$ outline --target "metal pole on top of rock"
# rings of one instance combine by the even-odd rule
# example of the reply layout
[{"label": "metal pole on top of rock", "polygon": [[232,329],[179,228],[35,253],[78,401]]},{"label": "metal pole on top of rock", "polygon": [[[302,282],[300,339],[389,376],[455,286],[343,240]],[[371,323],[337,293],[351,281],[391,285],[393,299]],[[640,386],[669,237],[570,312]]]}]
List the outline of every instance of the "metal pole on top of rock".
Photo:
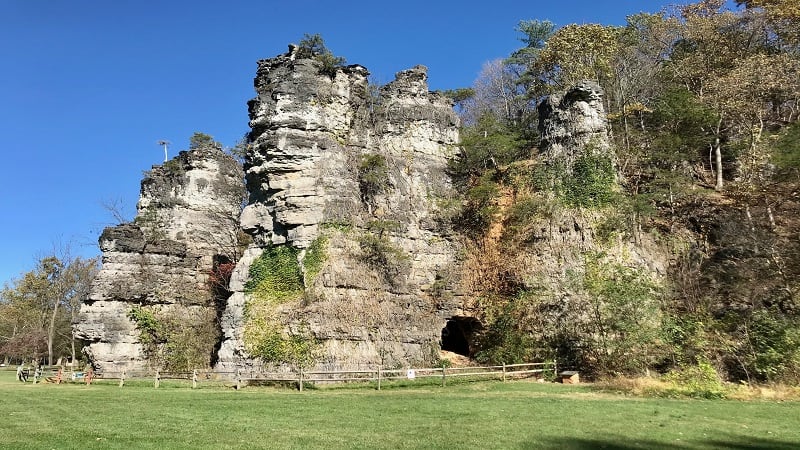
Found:
[{"label": "metal pole on top of rock", "polygon": [[168,152],[167,150],[170,143],[169,141],[165,140],[159,140],[158,143],[158,145],[163,146],[164,150],[165,159],[164,162],[167,162],[168,160]]}]

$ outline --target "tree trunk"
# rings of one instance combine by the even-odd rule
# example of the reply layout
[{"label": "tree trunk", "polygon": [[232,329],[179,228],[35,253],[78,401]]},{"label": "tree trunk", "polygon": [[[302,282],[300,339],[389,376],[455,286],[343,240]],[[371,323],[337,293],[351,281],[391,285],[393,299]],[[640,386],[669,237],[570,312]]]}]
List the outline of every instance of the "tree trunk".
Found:
[{"label": "tree trunk", "polygon": [[721,149],[720,136],[719,138],[720,133],[722,120],[720,119],[717,125],[715,134],[714,147],[713,145],[714,151],[716,171],[716,179],[715,190],[719,191],[723,189],[723,171]]},{"label": "tree trunk", "polygon": [[58,308],[58,304],[59,302],[55,299],[50,321],[48,332],[48,340],[47,344],[48,350],[48,365],[53,365],[53,347],[55,336],[55,324]]},{"label": "tree trunk", "polygon": [[76,341],[74,329],[71,333],[71,359],[74,368],[74,366],[76,359]]}]

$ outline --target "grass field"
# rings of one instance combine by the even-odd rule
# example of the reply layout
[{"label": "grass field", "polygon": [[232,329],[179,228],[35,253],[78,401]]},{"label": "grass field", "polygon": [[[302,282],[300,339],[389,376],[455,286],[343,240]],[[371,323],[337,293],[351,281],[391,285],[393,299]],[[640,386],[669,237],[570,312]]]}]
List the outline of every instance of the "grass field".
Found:
[{"label": "grass field", "polygon": [[444,388],[432,385],[391,388],[377,391],[366,388],[326,388],[300,392],[281,388],[250,387],[237,391],[222,387],[207,387],[195,390],[167,384],[157,390],[147,383],[120,388],[112,384],[79,385],[23,384],[14,380],[14,372],[0,372],[0,449],[96,448],[101,449],[164,448],[299,448],[383,448],[392,449],[415,448],[435,449],[494,448],[624,449],[643,448],[789,449],[800,448],[800,402],[656,399],[628,397],[598,392],[587,386],[566,386],[523,381],[462,383]]}]

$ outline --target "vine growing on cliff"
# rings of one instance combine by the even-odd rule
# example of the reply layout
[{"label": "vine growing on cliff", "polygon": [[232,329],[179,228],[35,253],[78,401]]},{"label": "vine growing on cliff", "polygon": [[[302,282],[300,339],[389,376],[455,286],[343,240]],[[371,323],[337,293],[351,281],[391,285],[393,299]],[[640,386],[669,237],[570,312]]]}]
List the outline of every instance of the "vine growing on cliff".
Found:
[{"label": "vine growing on cliff", "polygon": [[287,245],[269,247],[250,265],[249,278],[245,285],[245,291],[248,295],[245,310],[244,343],[248,353],[267,362],[278,363],[290,363],[300,367],[305,367],[315,359],[318,345],[311,332],[305,327],[298,331],[285,331],[278,310],[279,305],[300,299],[303,295],[305,282],[311,283],[325,261],[325,247],[328,240],[324,237],[318,237],[307,250],[303,262],[306,278],[303,277],[303,271],[298,260],[299,250]]},{"label": "vine growing on cliff", "polygon": [[273,303],[279,303],[297,298],[303,292],[303,277],[297,260],[298,250],[288,245],[272,246],[266,248],[258,259],[254,261],[249,270],[249,278],[245,285],[245,292],[259,299]]}]

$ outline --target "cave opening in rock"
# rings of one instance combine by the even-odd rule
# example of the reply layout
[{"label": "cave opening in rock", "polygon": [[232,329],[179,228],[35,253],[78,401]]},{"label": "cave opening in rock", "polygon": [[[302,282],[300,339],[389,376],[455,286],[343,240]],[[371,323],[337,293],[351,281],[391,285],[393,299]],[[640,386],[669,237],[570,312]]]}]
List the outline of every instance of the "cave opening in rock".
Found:
[{"label": "cave opening in rock", "polygon": [[473,335],[480,328],[480,324],[477,319],[470,317],[460,317],[456,316],[447,320],[446,325],[442,330],[441,343],[441,349],[468,357],[472,355],[471,346]]}]

